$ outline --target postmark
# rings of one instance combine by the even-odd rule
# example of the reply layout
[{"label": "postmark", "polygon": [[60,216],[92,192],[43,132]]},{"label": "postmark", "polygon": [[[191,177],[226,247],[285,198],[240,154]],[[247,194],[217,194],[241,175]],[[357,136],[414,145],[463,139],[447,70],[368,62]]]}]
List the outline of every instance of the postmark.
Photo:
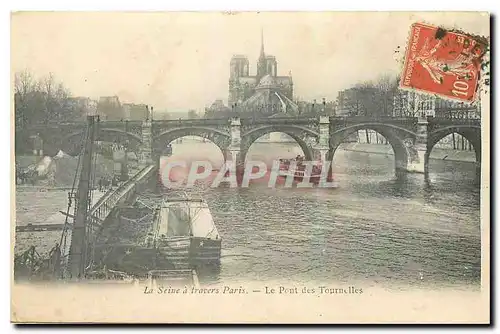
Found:
[{"label": "postmark", "polygon": [[482,61],[487,51],[488,44],[485,39],[460,32],[448,31],[440,27],[419,23],[412,24],[406,52],[404,65],[400,83],[400,87],[404,89],[411,89],[426,93],[435,94],[450,99],[468,102],[474,102],[477,96]]}]

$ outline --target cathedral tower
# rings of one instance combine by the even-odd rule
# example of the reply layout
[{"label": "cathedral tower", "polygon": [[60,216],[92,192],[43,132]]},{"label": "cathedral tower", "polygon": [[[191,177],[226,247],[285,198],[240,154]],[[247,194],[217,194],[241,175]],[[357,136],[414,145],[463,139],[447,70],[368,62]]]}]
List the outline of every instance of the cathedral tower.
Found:
[{"label": "cathedral tower", "polygon": [[249,62],[247,56],[238,55],[234,55],[231,59],[230,66],[229,89],[229,96],[228,101],[230,106],[244,99],[244,87],[242,87],[240,80],[242,78],[249,77]]},{"label": "cathedral tower", "polygon": [[249,74],[249,62],[247,57],[245,56],[239,55],[235,55],[231,58],[230,67],[230,79],[236,79],[240,77],[247,77]]}]

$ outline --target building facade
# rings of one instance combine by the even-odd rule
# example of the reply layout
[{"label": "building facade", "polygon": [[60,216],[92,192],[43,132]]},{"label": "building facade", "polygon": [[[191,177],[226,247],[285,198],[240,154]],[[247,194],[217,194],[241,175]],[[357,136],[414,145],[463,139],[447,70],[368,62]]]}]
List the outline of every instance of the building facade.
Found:
[{"label": "building facade", "polygon": [[437,97],[431,97],[417,93],[413,91],[400,90],[394,95],[393,116],[398,117],[416,117],[424,115],[427,116],[439,117],[458,118],[479,119],[481,112],[480,103],[472,104],[462,102],[447,100]]},{"label": "building facade", "polygon": [[122,105],[123,111],[123,116],[125,120],[136,121],[141,121],[145,120],[148,116],[148,106],[145,104],[141,104],[125,103]]},{"label": "building facade", "polygon": [[124,120],[124,115],[122,106],[119,100],[118,96],[105,96],[99,98],[97,105],[97,113],[103,117],[108,120]]},{"label": "building facade", "polygon": [[[73,115],[80,115],[78,120],[85,121],[87,116],[96,114],[97,101],[91,99],[87,97],[72,97],[68,99],[68,105],[71,110],[74,111]],[[100,115],[102,119],[106,118],[102,116],[104,115]]]},{"label": "building facade", "polygon": [[117,96],[106,96],[104,97],[100,97],[97,103],[97,114],[103,119],[113,121],[127,120],[132,121],[142,121],[149,117],[148,109],[148,105],[144,104],[124,103],[122,104]]}]

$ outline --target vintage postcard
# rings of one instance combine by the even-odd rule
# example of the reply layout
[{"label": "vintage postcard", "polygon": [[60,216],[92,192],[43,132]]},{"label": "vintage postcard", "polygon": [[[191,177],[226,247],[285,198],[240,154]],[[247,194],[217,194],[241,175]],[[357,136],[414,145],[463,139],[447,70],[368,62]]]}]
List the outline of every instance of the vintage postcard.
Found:
[{"label": "vintage postcard", "polygon": [[17,323],[283,323],[486,324],[490,322],[489,103],[490,15],[478,12],[80,12],[14,12],[11,17],[12,147],[12,238],[11,321]]}]

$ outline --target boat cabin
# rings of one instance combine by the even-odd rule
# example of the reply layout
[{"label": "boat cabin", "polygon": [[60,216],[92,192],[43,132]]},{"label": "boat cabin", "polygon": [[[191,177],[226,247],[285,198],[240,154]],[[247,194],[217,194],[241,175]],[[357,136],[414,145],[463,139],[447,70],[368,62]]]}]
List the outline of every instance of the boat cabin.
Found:
[{"label": "boat cabin", "polygon": [[159,209],[156,232],[156,239],[183,237],[191,237],[218,240],[220,237],[207,203],[203,199],[183,198],[169,198],[163,202]]}]

